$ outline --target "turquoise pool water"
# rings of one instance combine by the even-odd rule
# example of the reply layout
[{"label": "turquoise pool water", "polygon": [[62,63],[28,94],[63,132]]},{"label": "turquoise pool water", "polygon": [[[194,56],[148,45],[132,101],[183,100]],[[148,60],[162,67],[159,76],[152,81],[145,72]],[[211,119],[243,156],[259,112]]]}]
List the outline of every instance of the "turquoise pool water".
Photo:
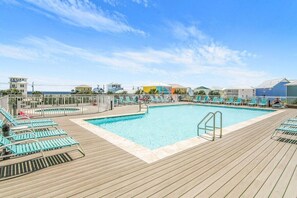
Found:
[{"label": "turquoise pool water", "polygon": [[274,110],[268,110],[235,108],[193,105],[178,105],[174,106],[150,107],[148,114],[142,115],[124,116],[120,117],[86,120],[90,123],[105,129],[118,135],[152,150],[155,149],[197,136],[197,125],[203,118],[209,112],[221,111],[223,114],[223,127],[229,126],[257,117],[270,113]]}]

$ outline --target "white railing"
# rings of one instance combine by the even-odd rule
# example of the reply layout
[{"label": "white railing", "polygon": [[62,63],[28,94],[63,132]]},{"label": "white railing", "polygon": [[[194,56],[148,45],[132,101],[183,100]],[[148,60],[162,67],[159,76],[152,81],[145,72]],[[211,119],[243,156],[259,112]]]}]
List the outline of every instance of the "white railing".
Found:
[{"label": "white railing", "polygon": [[[271,106],[276,98],[280,99],[281,103],[285,106],[292,106],[296,105],[297,107],[297,97],[275,96],[262,96],[244,97],[240,97],[236,95],[237,96],[223,96],[213,95],[209,95],[209,101],[211,101],[214,97],[223,98],[225,102],[226,101],[230,98],[234,98],[234,102],[237,98],[241,98],[242,100],[242,104],[246,104],[250,102],[253,98],[256,99],[257,103],[258,103],[264,98],[268,99],[267,100],[267,106]],[[196,96],[200,96],[201,98],[202,99],[206,97],[205,95],[196,95],[191,98],[194,100],[198,97]],[[184,95],[183,97],[185,97]]]},{"label": "white railing", "polygon": [[9,100],[9,97],[8,96],[4,96],[0,98],[0,107],[1,107],[7,110],[9,109],[9,102],[8,104]]},{"label": "white railing", "polygon": [[110,110],[114,108],[113,95],[100,95],[40,95],[18,96],[9,96],[9,111],[14,115],[20,114],[20,115],[24,114],[33,117],[48,117],[59,116],[74,115],[85,114],[98,113]]}]

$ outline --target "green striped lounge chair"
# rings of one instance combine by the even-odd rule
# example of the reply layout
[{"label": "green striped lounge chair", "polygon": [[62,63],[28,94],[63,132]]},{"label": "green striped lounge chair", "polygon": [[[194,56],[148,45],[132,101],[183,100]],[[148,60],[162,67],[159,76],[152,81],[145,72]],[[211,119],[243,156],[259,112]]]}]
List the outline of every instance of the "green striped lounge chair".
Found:
[{"label": "green striped lounge chair", "polygon": [[214,97],[210,102],[211,103],[218,103],[218,97]]},{"label": "green striped lounge chair", "polygon": [[132,104],[132,102],[130,98],[130,96],[125,96],[124,104]]},{"label": "green striped lounge chair", "polygon": [[156,99],[157,103],[162,103],[162,100],[159,98],[162,96],[155,96],[155,101]]},{"label": "green striped lounge chair", "polygon": [[[132,103],[137,104],[139,99],[138,96],[134,95],[132,98]],[[138,97],[138,101],[137,99]]]},{"label": "green striped lounge chair", "polygon": [[241,105],[242,103],[242,98],[237,98],[237,100],[231,104],[237,105]]},{"label": "green striped lounge chair", "polygon": [[224,98],[219,98],[218,101],[219,104],[223,104],[224,102]]},{"label": "green striped lounge chair", "polygon": [[159,102],[155,99],[157,98],[151,95],[150,96],[150,101],[154,103],[155,103]]},{"label": "green striped lounge chair", "polygon": [[272,138],[277,135],[277,133],[281,132],[280,133],[292,134],[297,135],[297,126],[296,126],[281,125],[277,128],[276,128],[271,137]]},{"label": "green striped lounge chair", "polygon": [[201,103],[205,103],[209,102],[209,96],[205,96],[203,100],[201,100]]},{"label": "green striped lounge chair", "polygon": [[55,139],[51,139],[42,141],[40,141],[36,139],[31,139],[23,141],[13,142],[11,141],[7,138],[2,135],[0,135],[0,149],[6,149],[6,151],[9,151],[9,154],[0,156],[0,159],[8,157],[19,157],[26,156],[32,154],[41,153],[41,154],[44,159],[45,155],[45,152],[48,151],[62,149],[74,147],[76,148],[68,151],[78,150],[84,157],[86,155],[85,154],[82,148],[79,143],[71,137],[67,137]]},{"label": "green striped lounge chair", "polygon": [[169,98],[164,96],[160,96],[161,101],[165,103],[166,103],[170,102]]},{"label": "green striped lounge chair", "polygon": [[26,126],[30,128],[41,128],[52,127],[57,126],[57,123],[49,119],[39,119],[33,120],[29,118],[26,118],[29,120],[21,120],[15,119],[12,115],[2,108],[0,108],[0,112],[5,118],[8,121],[14,126]]},{"label": "green striped lounge chair", "polygon": [[54,130],[49,130],[33,131],[29,130],[17,131],[12,130],[11,129],[9,138],[10,138],[15,141],[21,141],[31,139],[37,139],[53,137],[60,136],[65,136],[67,135],[66,131],[65,131],[61,129],[56,129]]},{"label": "green striped lounge chair", "polygon": [[266,98],[262,98],[259,104],[257,105],[261,107],[266,107],[267,105],[267,99]]},{"label": "green striped lounge chair", "polygon": [[193,100],[193,102],[201,102],[201,98],[202,100],[201,96],[197,96],[196,99]]},{"label": "green striped lounge chair", "polygon": [[230,105],[234,102],[234,98],[232,97],[228,98],[228,101],[225,102],[225,104],[230,104]]},{"label": "green striped lounge chair", "polygon": [[297,121],[297,116],[296,118],[291,118],[287,120],[289,121]]},{"label": "green striped lounge chair", "polygon": [[280,125],[283,126],[288,126],[297,127],[297,119],[296,121],[292,120],[288,120],[284,122]]},{"label": "green striped lounge chair", "polygon": [[124,104],[124,98],[121,96],[119,96],[119,104]]},{"label": "green striped lounge chair", "polygon": [[249,101],[248,106],[257,106],[257,99],[256,98],[252,98],[250,102]]}]

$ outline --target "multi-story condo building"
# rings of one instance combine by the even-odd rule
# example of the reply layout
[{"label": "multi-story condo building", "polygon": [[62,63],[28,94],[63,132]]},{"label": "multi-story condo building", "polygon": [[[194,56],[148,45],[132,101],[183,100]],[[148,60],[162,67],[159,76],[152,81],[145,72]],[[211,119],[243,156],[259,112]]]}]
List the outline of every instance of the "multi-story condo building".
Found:
[{"label": "multi-story condo building", "polygon": [[106,89],[107,87],[107,92],[111,92],[114,93],[120,90],[124,90],[123,89],[121,86],[121,84],[115,83],[114,83],[107,84],[107,85]]},{"label": "multi-story condo building", "polygon": [[19,90],[22,94],[22,95],[26,96],[27,94],[27,87],[28,83],[27,82],[27,78],[19,77],[10,77],[9,80],[10,85],[10,89],[14,89]]}]

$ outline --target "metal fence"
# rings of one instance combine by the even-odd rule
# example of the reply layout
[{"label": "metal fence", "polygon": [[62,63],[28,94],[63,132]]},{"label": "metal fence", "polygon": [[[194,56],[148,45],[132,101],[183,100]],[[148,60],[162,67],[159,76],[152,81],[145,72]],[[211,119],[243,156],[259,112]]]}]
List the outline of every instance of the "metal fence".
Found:
[{"label": "metal fence", "polygon": [[113,97],[112,95],[39,95],[37,96],[26,96],[28,97],[20,96],[10,96],[8,103],[8,109],[12,115],[27,115],[31,117],[50,117],[57,116],[76,115],[85,114],[98,113],[113,109],[114,106]]},{"label": "metal fence", "polygon": [[114,94],[114,104],[117,108],[117,106],[130,105],[142,103],[147,103],[145,104],[154,103],[170,103],[178,101],[177,95],[173,94]]},{"label": "metal fence", "polygon": [[[268,99],[267,100],[267,106],[270,106],[273,102],[274,100],[278,98],[284,106],[292,107],[296,106],[297,108],[297,97],[293,97],[275,96],[261,96],[245,97],[239,97],[238,95],[230,96],[224,96],[212,95],[207,96],[209,97],[210,101],[215,97],[222,98],[226,101],[227,100],[230,98],[234,98],[234,100],[238,100],[236,99],[241,98],[243,104],[247,104],[249,102],[253,99],[256,99],[257,102],[259,102],[264,98]],[[203,99],[205,96],[206,95],[194,95],[196,96],[192,96],[191,99],[192,101],[196,99],[199,96]],[[182,100],[185,98],[189,98],[189,96],[187,96],[183,95],[182,97],[181,95]]]},{"label": "metal fence", "polygon": [[4,96],[0,98],[0,107],[2,107],[7,110],[9,109],[9,102],[8,104],[9,100],[9,97],[8,96]]}]

